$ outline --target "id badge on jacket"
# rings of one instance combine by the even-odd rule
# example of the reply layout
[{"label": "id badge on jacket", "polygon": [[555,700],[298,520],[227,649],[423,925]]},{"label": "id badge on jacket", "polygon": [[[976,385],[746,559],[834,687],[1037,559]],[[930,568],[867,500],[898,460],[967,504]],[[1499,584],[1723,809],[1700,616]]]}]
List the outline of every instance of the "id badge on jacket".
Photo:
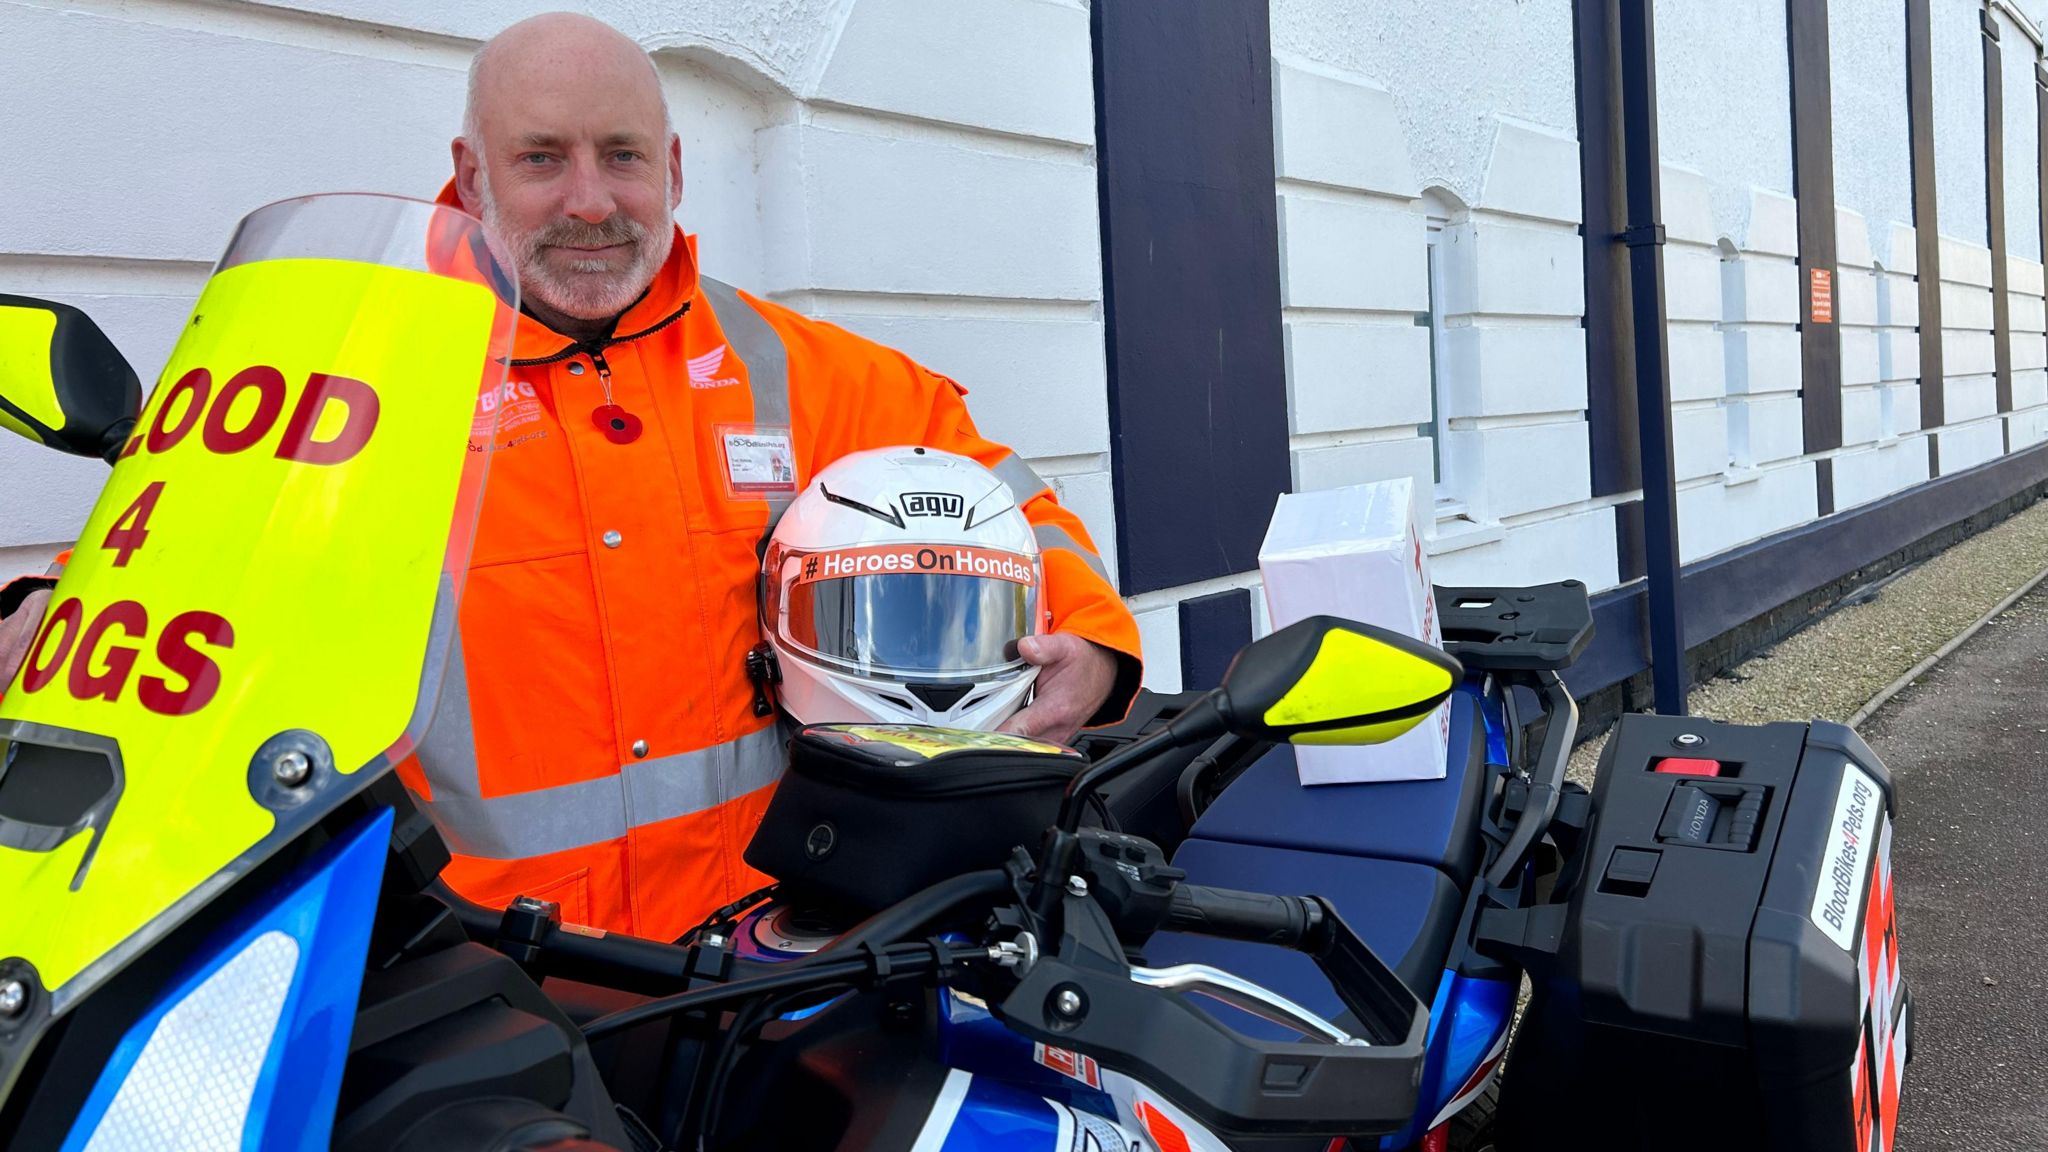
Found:
[{"label": "id badge on jacket", "polygon": [[722,425],[715,427],[723,455],[728,496],[737,499],[786,499],[794,496],[797,490],[793,437],[790,427],[769,425]]}]

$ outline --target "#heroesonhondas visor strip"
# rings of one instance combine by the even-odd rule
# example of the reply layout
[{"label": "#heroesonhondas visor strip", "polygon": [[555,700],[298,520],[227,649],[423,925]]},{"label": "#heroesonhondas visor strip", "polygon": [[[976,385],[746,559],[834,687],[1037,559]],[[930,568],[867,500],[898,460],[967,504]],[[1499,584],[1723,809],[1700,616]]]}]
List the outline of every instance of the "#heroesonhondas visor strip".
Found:
[{"label": "#heroesonhondas visor strip", "polygon": [[796,584],[863,576],[899,574],[954,575],[999,579],[1025,585],[1036,584],[1036,567],[1030,557],[1007,551],[963,545],[878,545],[799,554],[795,558],[800,566]]}]

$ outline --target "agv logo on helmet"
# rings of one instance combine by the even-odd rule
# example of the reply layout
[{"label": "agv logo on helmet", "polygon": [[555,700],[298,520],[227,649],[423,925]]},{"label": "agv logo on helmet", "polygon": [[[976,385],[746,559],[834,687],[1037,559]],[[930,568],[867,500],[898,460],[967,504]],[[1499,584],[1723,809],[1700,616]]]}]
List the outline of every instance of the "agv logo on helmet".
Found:
[{"label": "agv logo on helmet", "polygon": [[899,500],[904,514],[909,517],[961,518],[965,511],[965,501],[959,494],[938,492],[911,492],[903,495]]}]

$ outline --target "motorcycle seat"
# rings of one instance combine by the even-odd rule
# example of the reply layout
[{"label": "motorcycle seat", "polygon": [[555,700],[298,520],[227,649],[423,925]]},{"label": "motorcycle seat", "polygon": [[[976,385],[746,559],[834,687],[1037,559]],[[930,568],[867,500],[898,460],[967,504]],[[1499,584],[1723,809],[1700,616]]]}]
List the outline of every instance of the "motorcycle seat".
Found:
[{"label": "motorcycle seat", "polygon": [[1468,888],[1481,863],[1482,841],[1476,831],[1491,775],[1484,768],[1486,740],[1481,711],[1473,694],[1462,690],[1452,694],[1446,776],[1442,779],[1305,786],[1299,783],[1292,746],[1281,744],[1250,766],[1199,816],[1191,831],[1192,838],[1258,847],[1409,862],[1438,869],[1459,888]]},{"label": "motorcycle seat", "polygon": [[[1466,895],[1440,870],[1416,863],[1190,839],[1177,852],[1172,863],[1188,872],[1188,882],[1281,895],[1317,895],[1329,901],[1344,920],[1426,1005],[1432,1001],[1447,965]],[[1181,934],[1155,935],[1144,950],[1149,964],[1206,963],[1260,984],[1341,1025],[1345,1010],[1336,992],[1313,961],[1302,954],[1275,947]],[[1204,998],[1195,1001],[1244,1034],[1271,1039],[1289,1038],[1285,1029]]]}]

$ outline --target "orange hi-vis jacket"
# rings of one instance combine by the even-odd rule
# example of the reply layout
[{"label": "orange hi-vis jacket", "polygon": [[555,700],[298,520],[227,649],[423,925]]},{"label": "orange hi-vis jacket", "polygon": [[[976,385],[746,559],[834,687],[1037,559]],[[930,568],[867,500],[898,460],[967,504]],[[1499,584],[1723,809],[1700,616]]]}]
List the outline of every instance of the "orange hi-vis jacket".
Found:
[{"label": "orange hi-vis jacket", "polygon": [[[507,384],[480,403],[479,428],[495,408],[492,455],[455,642],[428,737],[400,771],[440,826],[455,859],[443,876],[467,898],[498,907],[520,894],[560,902],[565,921],[672,940],[716,908],[767,882],[740,858],[785,763],[775,721],[757,716],[744,658],[760,639],[756,599],[757,549],[771,521],[770,500],[731,491],[724,436],[734,431],[788,429],[799,487],[833,459],[858,450],[913,442],[969,455],[992,467],[1016,492],[1042,548],[1051,626],[1125,654],[1104,720],[1120,716],[1137,684],[1139,644],[1135,622],[1109,582],[1082,524],[1020,459],[977,434],[956,385],[896,352],[698,275],[693,239],[679,235],[665,266],[600,347],[584,347],[522,315]],[[644,423],[638,438],[617,443],[593,419],[608,374],[614,403]]]}]

